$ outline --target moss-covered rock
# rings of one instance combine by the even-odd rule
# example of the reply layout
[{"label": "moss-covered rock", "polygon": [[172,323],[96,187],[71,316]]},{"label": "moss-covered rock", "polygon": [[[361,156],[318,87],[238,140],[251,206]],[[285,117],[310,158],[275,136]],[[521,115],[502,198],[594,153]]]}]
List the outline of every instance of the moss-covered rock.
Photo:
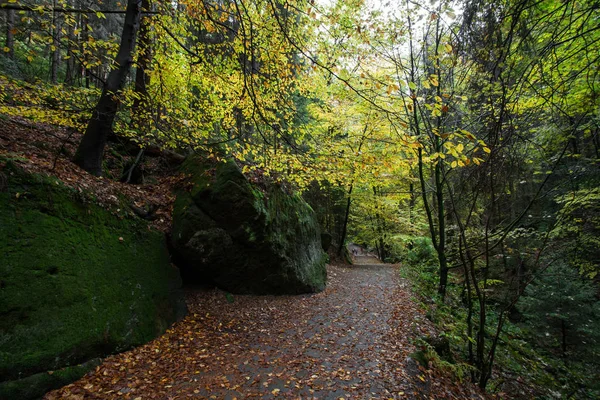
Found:
[{"label": "moss-covered rock", "polygon": [[[171,265],[164,235],[150,230],[145,222],[124,216],[119,217],[93,203],[84,195],[63,186],[57,179],[27,174],[7,160],[0,160],[1,172],[7,183],[0,192],[0,334],[0,398],[27,398],[53,388],[81,375],[86,367],[73,367],[89,360],[145,343],[161,333],[185,313],[179,271]],[[64,371],[55,375],[47,371]]]},{"label": "moss-covered rock", "polygon": [[323,290],[326,282],[325,255],[321,247],[319,228],[313,211],[300,196],[287,194],[276,185],[270,185],[262,192],[247,180],[233,161],[214,164],[202,162],[197,158],[191,158],[185,162],[182,168],[190,176],[191,188],[178,193],[174,208],[172,242],[174,254],[185,278],[215,282],[217,286],[234,293],[277,294],[291,294],[313,292]]},{"label": "moss-covered rock", "polygon": [[43,372],[28,376],[25,378],[3,382],[0,387],[0,399],[40,399],[47,391],[65,386],[79,379],[91,370],[102,363],[102,358],[95,358],[81,364],[63,368],[59,370]]}]

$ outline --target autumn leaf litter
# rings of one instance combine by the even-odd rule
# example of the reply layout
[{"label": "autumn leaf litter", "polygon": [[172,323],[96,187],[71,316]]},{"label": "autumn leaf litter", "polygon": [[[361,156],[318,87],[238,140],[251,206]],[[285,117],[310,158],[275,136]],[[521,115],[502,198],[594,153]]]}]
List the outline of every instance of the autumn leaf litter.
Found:
[{"label": "autumn leaf litter", "polygon": [[448,377],[415,365],[409,356],[415,349],[409,340],[416,335],[431,334],[431,326],[410,298],[411,294],[404,281],[399,278],[398,267],[372,263],[368,265],[342,266],[328,266],[329,280],[327,289],[319,294],[294,296],[264,296],[232,295],[216,289],[190,289],[187,294],[190,314],[159,338],[137,349],[107,358],[101,366],[78,382],[46,395],[45,400],[66,399],[177,399],[194,398],[213,399],[278,398],[301,399],[384,399],[395,398],[442,399],[481,398],[475,391],[456,384]]}]

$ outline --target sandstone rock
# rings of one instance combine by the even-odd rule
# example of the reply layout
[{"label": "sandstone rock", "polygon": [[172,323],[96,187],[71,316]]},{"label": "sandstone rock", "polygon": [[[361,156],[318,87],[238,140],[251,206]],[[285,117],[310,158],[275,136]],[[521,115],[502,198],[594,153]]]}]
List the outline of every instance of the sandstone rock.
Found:
[{"label": "sandstone rock", "polygon": [[184,163],[183,170],[189,174],[192,185],[191,190],[178,193],[174,209],[173,220],[172,246],[176,261],[181,268],[185,279],[209,281],[221,288],[234,293],[277,294],[291,294],[313,292],[323,290],[326,282],[325,254],[322,250],[319,228],[313,211],[300,196],[286,193],[277,185],[270,185],[261,191],[247,180],[233,161],[214,165],[192,158]]},{"label": "sandstone rock", "polygon": [[[47,391],[59,387],[79,378],[93,366],[89,361],[145,343],[161,334],[186,312],[179,271],[170,264],[166,239],[162,233],[149,231],[146,222],[134,217],[118,216],[96,205],[83,194],[63,186],[56,179],[29,174],[8,162],[3,171],[8,181],[7,190],[0,192],[0,371],[0,398],[20,399],[39,398]],[[63,371],[50,376],[47,371]]]}]

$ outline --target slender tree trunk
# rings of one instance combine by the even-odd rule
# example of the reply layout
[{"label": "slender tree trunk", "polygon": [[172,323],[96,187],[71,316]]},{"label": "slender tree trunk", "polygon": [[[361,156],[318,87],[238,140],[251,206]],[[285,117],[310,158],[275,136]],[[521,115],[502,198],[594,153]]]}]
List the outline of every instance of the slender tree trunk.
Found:
[{"label": "slender tree trunk", "polygon": [[385,239],[381,236],[380,235],[379,242],[379,257],[381,261],[384,261],[387,256],[387,251],[385,247]]},{"label": "slender tree trunk", "polygon": [[[447,239],[446,224],[446,216],[444,188],[444,181],[446,178],[443,169],[442,159],[438,159],[435,165],[434,177],[435,181],[436,191],[438,218],[438,246],[437,253],[438,253],[440,281],[438,291],[441,297],[442,301],[444,301],[446,293],[449,271],[446,252],[445,253]],[[440,19],[436,18],[435,48],[434,61],[435,74],[441,79],[442,75],[442,71],[439,63],[440,57],[439,50],[441,38],[440,25]],[[443,152],[443,144],[439,135],[434,135],[434,140],[435,150],[438,154]],[[436,117],[436,124],[438,132],[442,132],[444,127],[441,115]],[[439,83],[435,88],[438,97],[442,97],[442,89]]]},{"label": "slender tree trunk", "polygon": [[[485,242],[485,250],[484,254],[485,262],[485,266],[483,269],[483,275],[480,281],[483,285],[482,289],[478,292],[479,319],[477,335],[477,366],[480,373],[479,385],[481,389],[485,389],[491,371],[491,367],[487,362],[485,355],[486,332],[487,318],[487,297],[486,293],[487,289],[487,282],[489,267],[489,225],[491,218],[489,216],[486,222],[484,244]],[[475,272],[474,263],[472,265],[472,273],[475,277]]]},{"label": "slender tree trunk", "polygon": [[[141,135],[148,131],[149,125],[149,119],[146,114],[148,102],[147,87],[151,78],[147,73],[151,60],[152,55],[150,39],[150,30],[149,17],[142,17],[140,21],[140,25],[137,45],[139,50],[136,65],[135,84],[134,88],[136,95],[131,110],[133,126]],[[140,150],[135,160],[129,169],[122,178],[127,183],[131,183],[131,178],[134,171],[143,161],[145,145],[139,144]],[[141,0],[142,11],[148,11],[150,8],[150,0]]]},{"label": "slender tree trunk", "polygon": [[[423,147],[418,148],[418,174],[421,190],[421,194],[428,223],[431,238],[438,257],[439,267],[439,283],[438,290],[443,302],[445,297],[448,275],[449,270],[445,250],[446,239],[445,226],[445,218],[443,186],[443,179],[440,161],[435,165],[433,178],[435,187],[434,199],[432,199],[432,203],[437,202],[438,211],[437,216],[437,230],[435,224],[433,207],[429,202],[423,167]],[[415,92],[411,90],[411,102],[412,108],[411,125],[414,130],[415,136],[419,137],[422,134],[418,116],[419,105],[417,101],[417,97]],[[412,33],[409,37],[410,67],[410,78],[412,82],[416,82],[416,62],[413,44]],[[434,137],[433,148],[434,152],[442,152],[442,147],[438,136]],[[436,37],[436,52],[439,45],[440,36],[437,32]],[[409,16],[408,21],[409,31],[412,31],[412,21]],[[437,123],[437,128],[440,128],[441,119],[438,116]],[[439,19],[435,30],[439,33]],[[437,89],[439,95],[441,89],[438,84]],[[406,0],[407,9],[410,1]],[[439,65],[437,75],[440,76],[439,69]]]},{"label": "slender tree trunk", "polygon": [[[443,301],[445,297],[448,279],[448,275],[449,269],[445,250],[446,244],[446,229],[445,225],[446,221],[444,201],[442,174],[440,162],[439,160],[435,167],[435,171],[434,175],[436,188],[436,194],[438,213],[437,219],[438,225],[438,241],[437,252],[439,264],[439,273],[440,277],[438,291]],[[439,146],[437,151],[441,151],[441,146]],[[439,140],[437,136],[435,140]]]},{"label": "slender tree trunk", "polygon": [[14,38],[15,16],[15,10],[6,10],[6,46],[9,50],[8,55],[12,60],[14,57]]},{"label": "slender tree trunk", "polygon": [[[470,271],[463,252],[463,246],[468,246],[468,244],[463,242],[462,236],[459,240],[459,254],[464,268],[463,270],[467,293],[467,316],[466,320],[467,324],[467,335],[468,357],[469,364],[474,366],[474,355],[472,337],[473,339],[473,308],[472,287],[470,277]],[[471,379],[475,382],[475,371],[471,370]],[[478,284],[475,281],[474,284]]]},{"label": "slender tree trunk", "polygon": [[86,88],[90,88],[90,82],[87,64],[88,59],[86,51],[86,45],[88,41],[89,37],[89,21],[87,15],[81,13],[80,17],[82,29],[81,46],[81,70],[80,75]]},{"label": "slender tree trunk", "polygon": [[345,245],[346,236],[350,210],[351,204],[351,197],[353,189],[353,185],[350,186],[348,193],[347,201],[344,218],[342,230],[340,238],[340,242],[338,248],[337,254],[340,256]]},{"label": "slender tree trunk", "polygon": [[438,229],[436,230],[433,214],[426,191],[427,190],[425,180],[423,168],[423,162],[422,149],[418,149],[418,170],[425,212],[428,220],[428,224],[433,245],[436,251],[438,257],[439,269],[439,282],[438,291],[443,301],[445,297],[449,270],[445,250],[445,214],[442,189],[443,183],[438,165],[436,165],[434,175],[436,190],[435,196],[436,196],[438,208]]},{"label": "slender tree trunk", "polygon": [[[51,68],[50,79],[53,84],[57,83],[58,74],[58,70],[60,65],[60,46],[62,22],[62,18],[57,12],[53,11],[52,26],[52,46],[53,46],[51,54]],[[56,0],[53,2],[53,6],[56,7]]]},{"label": "slender tree trunk", "polygon": [[381,215],[380,209],[380,205],[377,198],[377,187],[373,185],[373,190],[375,205],[375,218],[377,234],[378,237],[377,242],[379,243],[378,250],[378,254],[381,261],[384,261],[387,256],[387,253],[385,243],[385,230],[384,221]]},{"label": "slender tree trunk", "polygon": [[[136,128],[140,130],[144,128],[147,121],[141,113],[143,112],[142,107],[144,103],[148,101],[147,96],[147,87],[150,82],[150,78],[147,73],[152,57],[149,17],[146,16],[141,19],[140,24],[138,43],[139,50],[139,54],[136,67],[135,86],[135,91],[137,95],[132,106],[132,116],[136,122]],[[147,12],[150,8],[150,0],[141,0],[142,9]]]},{"label": "slender tree trunk", "polygon": [[445,248],[446,247],[445,214],[443,184],[439,165],[436,165],[434,173],[435,186],[436,188],[435,198],[437,205],[437,231],[436,229],[432,210],[429,204],[429,199],[427,198],[425,181],[423,171],[422,151],[419,148],[419,177],[421,184],[422,196],[429,227],[431,238],[438,258],[439,268],[439,279],[438,292],[443,302],[445,298],[448,279],[449,268]]},{"label": "slender tree trunk", "polygon": [[118,93],[122,90],[133,61],[132,57],[135,47],[137,33],[139,29],[141,14],[140,0],[129,0],[127,6],[124,26],[118,53],[115,60],[116,67],[111,70],[98,103],[94,111],[75,155],[75,163],[92,174],[100,176],[102,172],[102,162],[107,138],[111,131],[114,119],[119,106]]},{"label": "slender tree trunk", "polygon": [[416,202],[416,197],[414,187],[414,183],[410,181],[409,186],[409,191],[410,195],[409,204],[409,222],[412,224],[414,221],[414,210]]},{"label": "slender tree trunk", "polygon": [[[67,24],[68,28],[67,35],[67,47],[66,52],[67,56],[65,76],[65,85],[73,86],[75,82],[75,58],[73,52],[73,50],[78,48],[75,32],[76,24],[77,19],[73,18],[68,20]],[[72,0],[69,0],[67,4],[68,7],[73,7],[74,5]]]},{"label": "slender tree trunk", "polygon": [[65,83],[70,86],[73,86],[75,83],[75,75],[76,71],[75,58],[72,54],[72,50],[75,45],[75,38],[74,31],[73,27],[70,27],[68,35],[69,37],[68,41],[69,43],[67,51],[68,57],[66,66],[65,79]]},{"label": "slender tree trunk", "polygon": [[[347,229],[351,204],[351,197],[353,189],[354,178],[352,178],[349,189],[348,194],[346,207],[343,224],[342,231],[340,237],[340,241],[337,252],[338,256],[341,256],[347,234]],[[365,125],[359,146],[358,147],[357,152],[360,152],[365,140],[368,128],[368,124]]]}]

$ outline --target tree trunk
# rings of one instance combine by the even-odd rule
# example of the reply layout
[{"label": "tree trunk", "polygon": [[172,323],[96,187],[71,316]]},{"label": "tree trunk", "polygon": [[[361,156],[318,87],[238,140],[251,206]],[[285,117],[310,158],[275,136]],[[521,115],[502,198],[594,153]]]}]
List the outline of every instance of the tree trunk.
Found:
[{"label": "tree trunk", "polygon": [[14,37],[15,15],[15,10],[6,10],[6,46],[9,50],[8,55],[12,60],[14,57]]},{"label": "tree trunk", "polygon": [[[441,297],[442,301],[445,299],[449,269],[445,250],[446,248],[446,220],[444,202],[443,182],[440,162],[438,162],[435,167],[435,176],[436,194],[438,213],[438,231],[437,252],[439,264],[439,272],[440,278],[439,282],[438,293]],[[436,145],[437,151],[441,151],[441,145],[438,145],[437,141],[440,138],[436,138]]]},{"label": "tree trunk", "polygon": [[385,242],[385,230],[384,221],[381,215],[379,201],[378,203],[377,195],[378,195],[376,186],[373,186],[373,190],[375,209],[375,219],[377,236],[378,248],[378,255],[380,260],[384,261],[387,256],[386,246]]},{"label": "tree trunk", "polygon": [[[149,17],[143,17],[140,22],[139,36],[138,40],[139,52],[136,68],[135,85],[135,91],[137,95],[132,106],[132,117],[136,124],[135,128],[141,130],[146,127],[147,119],[139,113],[143,113],[142,106],[147,100],[147,87],[151,78],[146,72],[150,64],[152,58]],[[150,0],[141,0],[142,9],[147,12],[150,8]]]},{"label": "tree trunk", "polygon": [[89,75],[87,67],[87,60],[86,45],[88,41],[89,37],[89,23],[87,15],[81,13],[80,17],[82,29],[81,44],[81,54],[80,75],[83,80],[85,87],[89,89],[90,85]]},{"label": "tree trunk", "polygon": [[414,222],[414,210],[416,203],[416,198],[413,181],[412,183],[411,181],[409,184],[409,192],[410,196],[409,201],[409,221],[412,225]]},{"label": "tree trunk", "polygon": [[[60,46],[61,32],[62,18],[57,12],[53,11],[52,26],[52,46],[53,46],[51,54],[51,68],[50,79],[53,84],[57,83],[58,74],[58,70],[60,65]],[[54,2],[54,7],[56,7],[56,0]]]},{"label": "tree trunk", "polygon": [[347,229],[349,217],[350,208],[351,204],[351,196],[353,189],[353,185],[350,185],[350,187],[348,193],[347,203],[345,213],[343,224],[342,231],[340,238],[340,242],[338,248],[337,254],[340,256],[344,247],[347,233]]},{"label": "tree trunk", "polygon": [[[75,18],[67,23],[68,27],[67,38],[67,47],[66,52],[67,56],[65,78],[65,84],[72,86],[75,84],[75,61],[76,59],[73,53],[73,50],[79,48],[76,38],[75,31],[76,25]],[[70,7],[74,6],[73,5],[72,0],[71,0],[66,4]]]},{"label": "tree trunk", "polygon": [[418,173],[422,194],[422,198],[430,232],[431,239],[437,255],[439,264],[439,278],[438,295],[439,293],[443,302],[445,298],[449,270],[445,248],[446,237],[445,234],[445,217],[443,187],[443,182],[439,165],[436,165],[434,177],[436,187],[435,200],[437,201],[438,211],[437,215],[438,229],[436,229],[433,213],[426,191],[427,189],[424,175],[422,149],[418,149]]},{"label": "tree trunk", "polygon": [[116,67],[111,70],[98,103],[89,122],[85,133],[75,155],[75,163],[85,170],[94,175],[100,176],[102,172],[102,162],[107,138],[112,129],[114,119],[119,106],[118,93],[122,90],[133,62],[132,57],[135,47],[137,33],[139,29],[141,14],[140,0],[128,0],[122,36],[118,53],[115,60]]}]

